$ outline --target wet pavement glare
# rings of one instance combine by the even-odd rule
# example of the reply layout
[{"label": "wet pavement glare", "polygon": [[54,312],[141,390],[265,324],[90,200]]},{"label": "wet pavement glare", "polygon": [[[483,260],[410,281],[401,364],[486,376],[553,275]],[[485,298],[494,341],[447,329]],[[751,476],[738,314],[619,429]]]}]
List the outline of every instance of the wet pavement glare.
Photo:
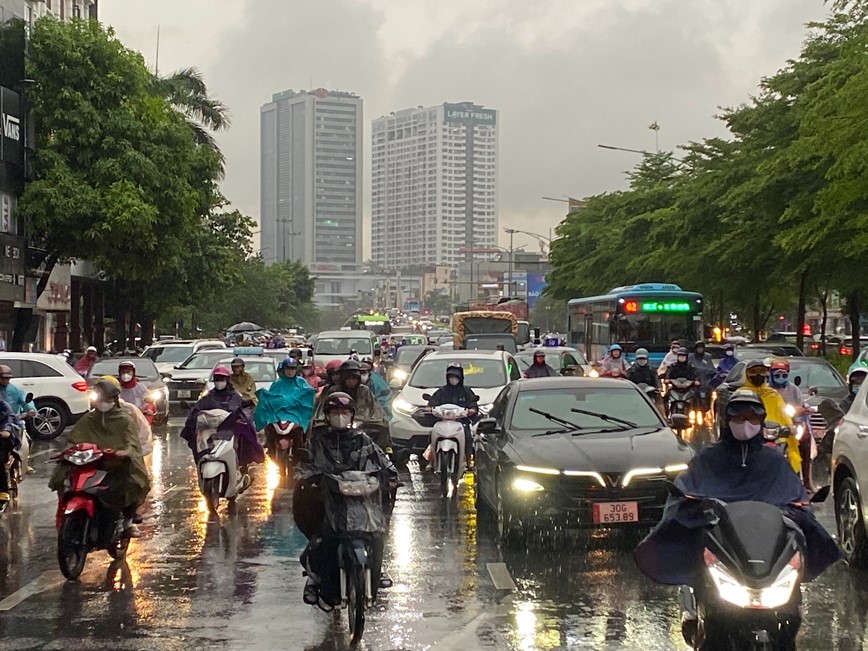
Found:
[{"label": "wet pavement glare", "polygon": [[[0,517],[0,649],[28,650],[213,651],[334,650],[350,648],[345,630],[346,614],[327,614],[302,603],[303,576],[297,559],[307,541],[293,524],[291,492],[279,487],[267,468],[257,468],[253,487],[239,499],[237,513],[230,515],[223,503],[219,522],[210,520],[199,494],[189,452],[177,435],[182,419],[172,419],[168,428],[156,434],[152,460],[153,490],[142,537],[132,542],[126,563],[112,563],[105,552],[92,553],[79,583],[65,582],[56,567],[55,495],[46,488],[50,454],[62,448],[62,441],[34,446],[36,473],[24,480],[20,502]],[[362,650],[493,649],[631,649],[683,651],[675,589],[654,584],[639,575],[630,553],[640,537],[623,532],[533,540],[521,549],[499,549],[493,522],[474,510],[470,475],[454,500],[443,500],[433,477],[411,463],[396,506],[386,550],[386,564],[395,584],[369,612]],[[799,650],[848,651],[868,649],[868,577],[839,564],[805,587]],[[498,589],[493,578],[502,562],[515,585],[515,590]],[[831,504],[818,507],[821,522],[834,531]]]}]

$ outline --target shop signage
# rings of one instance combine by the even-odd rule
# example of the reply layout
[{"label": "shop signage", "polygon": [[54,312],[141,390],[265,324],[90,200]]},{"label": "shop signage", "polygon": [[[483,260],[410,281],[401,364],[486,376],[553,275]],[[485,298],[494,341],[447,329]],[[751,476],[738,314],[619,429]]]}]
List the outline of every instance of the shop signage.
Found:
[{"label": "shop signage", "polygon": [[0,161],[16,164],[20,164],[20,155],[22,140],[21,114],[20,110],[21,104],[19,94],[5,87],[0,87]]}]

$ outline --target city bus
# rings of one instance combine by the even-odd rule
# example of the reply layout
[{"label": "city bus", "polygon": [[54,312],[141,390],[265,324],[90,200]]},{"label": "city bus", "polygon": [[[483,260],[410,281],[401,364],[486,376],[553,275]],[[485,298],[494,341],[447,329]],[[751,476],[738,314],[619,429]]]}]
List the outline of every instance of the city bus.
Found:
[{"label": "city bus", "polygon": [[391,323],[388,316],[377,314],[362,313],[353,315],[343,326],[345,328],[363,330],[367,330],[379,336],[388,335],[392,333]]},{"label": "city bus", "polygon": [[609,346],[616,343],[622,345],[626,358],[632,361],[638,348],[646,348],[649,352],[649,363],[655,367],[659,365],[669,348],[672,341],[678,339],[688,346],[703,337],[703,299],[701,294],[682,290],[678,285],[663,283],[645,283],[614,288],[605,295],[570,300],[568,304],[568,343],[580,350],[589,360],[598,361],[606,355]]}]

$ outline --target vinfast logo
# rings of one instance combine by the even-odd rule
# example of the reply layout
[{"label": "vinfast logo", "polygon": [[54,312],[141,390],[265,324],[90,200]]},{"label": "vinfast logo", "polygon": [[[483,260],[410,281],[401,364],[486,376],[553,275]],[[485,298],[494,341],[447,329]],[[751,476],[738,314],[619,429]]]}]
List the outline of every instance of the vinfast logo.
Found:
[{"label": "vinfast logo", "polygon": [[20,119],[17,117],[3,113],[2,116],[2,128],[4,137],[8,138],[15,141],[20,141]]}]

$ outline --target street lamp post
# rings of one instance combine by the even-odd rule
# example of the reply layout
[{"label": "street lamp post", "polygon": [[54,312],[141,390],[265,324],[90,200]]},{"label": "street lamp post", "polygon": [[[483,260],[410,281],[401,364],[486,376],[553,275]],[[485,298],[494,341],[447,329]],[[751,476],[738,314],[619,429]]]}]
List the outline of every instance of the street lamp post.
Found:
[{"label": "street lamp post", "polygon": [[508,228],[504,231],[510,235],[509,258],[509,297],[512,298],[513,290],[513,267],[514,255],[513,240],[514,234],[521,231]]}]

